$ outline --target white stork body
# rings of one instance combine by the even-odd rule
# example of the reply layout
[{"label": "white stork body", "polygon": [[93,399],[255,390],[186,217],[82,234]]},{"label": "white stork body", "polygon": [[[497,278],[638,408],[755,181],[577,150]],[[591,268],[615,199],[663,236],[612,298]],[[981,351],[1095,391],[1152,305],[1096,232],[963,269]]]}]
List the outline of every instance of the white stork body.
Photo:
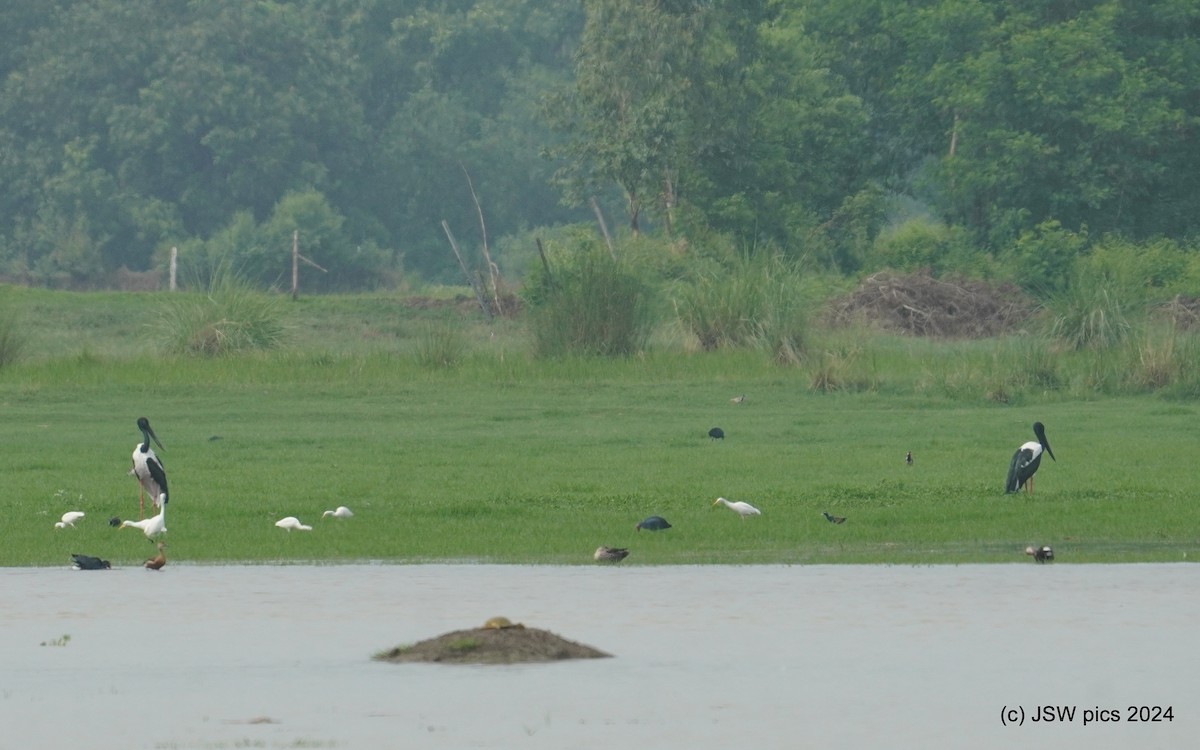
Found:
[{"label": "white stork body", "polygon": [[754,515],[761,515],[761,511],[748,503],[740,501],[735,502],[731,502],[722,497],[719,497],[714,501],[713,505],[721,504],[738,514],[744,521],[746,517]]},{"label": "white stork body", "polygon": [[1052,460],[1056,460],[1046,438],[1044,426],[1041,422],[1035,422],[1032,427],[1038,441],[1030,441],[1021,445],[1013,455],[1006,481],[1006,493],[1016,493],[1024,486],[1031,495],[1033,491],[1033,478],[1039,467],[1043,453],[1049,454]]},{"label": "white stork body", "polygon": [[290,533],[291,530],[305,531],[311,531],[313,527],[301,523],[296,517],[290,516],[281,519],[274,524],[278,527],[286,530]]},{"label": "white stork body", "polygon": [[344,506],[339,506],[334,510],[326,510],[323,514],[323,518],[332,516],[336,518],[343,519],[349,518],[354,515],[348,507]]},{"label": "white stork body", "polygon": [[163,503],[168,495],[167,479],[163,465],[150,445],[151,439],[160,449],[164,449],[151,427],[147,418],[142,417],[137,420],[137,424],[143,435],[143,442],[136,445],[132,455],[132,467],[129,473],[137,478],[140,488],[140,516],[144,514],[144,497],[147,493],[151,496],[154,507],[158,507],[161,499]]},{"label": "white stork body", "polygon": [[68,511],[62,515],[61,520],[55,523],[53,527],[60,529],[68,527],[74,527],[75,522],[81,519],[85,516],[85,513],[80,511]]},{"label": "white stork body", "polygon": [[165,524],[165,508],[166,498],[164,493],[159,499],[161,506],[158,514],[149,518],[137,521],[126,520],[122,522],[120,528],[131,527],[140,529],[148,539],[152,539],[167,532]]}]

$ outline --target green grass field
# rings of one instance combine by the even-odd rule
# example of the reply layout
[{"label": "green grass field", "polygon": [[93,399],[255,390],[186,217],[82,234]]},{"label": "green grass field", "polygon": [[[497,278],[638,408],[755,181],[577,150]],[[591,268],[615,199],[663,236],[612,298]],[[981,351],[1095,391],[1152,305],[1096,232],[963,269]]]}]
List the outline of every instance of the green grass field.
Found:
[{"label": "green grass field", "polygon": [[[17,290],[24,324],[38,334],[25,361],[0,370],[0,463],[4,468],[0,565],[62,565],[73,551],[105,557],[117,565],[139,564],[154,551],[138,530],[109,528],[108,516],[137,517],[138,490],[128,472],[138,416],[149,416],[162,442],[173,497],[166,514],[172,563],[326,561],[588,563],[599,544],[631,548],[628,564],[725,563],[1028,563],[1026,544],[1052,544],[1062,562],[1190,561],[1200,555],[1195,403],[1142,396],[1090,400],[1028,390],[1009,403],[948,397],[901,384],[859,392],[814,393],[809,371],[775,366],[757,353],[665,353],[619,361],[534,361],[524,354],[516,326],[462,323],[471,354],[456,368],[423,367],[411,353],[423,329],[451,318],[373,297],[302,300],[293,313],[293,344],[281,352],[213,359],[163,358],[141,340],[148,311],[159,295],[75,295]],[[1033,497],[1002,494],[1011,452],[1032,437],[1032,421],[1043,420],[1058,461],[1043,461]],[[718,495],[755,504],[763,516],[744,520],[712,503]],[[877,368],[900,367],[929,344],[900,342]],[[634,524],[651,513],[665,516],[675,527],[663,533],[635,532]],[[314,526],[313,532],[284,532],[272,524],[288,514]],[[68,509],[88,513],[75,529],[55,530],[52,524]],[[345,504],[357,514],[344,522],[321,518],[321,512]],[[850,520],[836,527],[820,516],[825,510]],[[724,442],[706,437],[712,425],[726,430]],[[966,355],[947,348],[944,361]]]}]

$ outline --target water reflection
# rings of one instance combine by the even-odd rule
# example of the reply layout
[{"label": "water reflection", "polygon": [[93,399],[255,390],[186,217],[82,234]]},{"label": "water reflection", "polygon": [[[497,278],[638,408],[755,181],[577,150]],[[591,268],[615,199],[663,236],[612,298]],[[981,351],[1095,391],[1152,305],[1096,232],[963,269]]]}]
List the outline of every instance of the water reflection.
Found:
[{"label": "water reflection", "polygon": [[[872,566],[580,567],[464,565],[172,566],[159,574],[136,568],[96,573],[51,569],[0,569],[0,747],[175,748],[267,747],[606,748],[619,744],[644,748],[901,747],[1191,747],[1197,715],[1195,627],[1200,620],[1200,584],[1191,565],[1015,565],[921,568]],[[505,615],[613,653],[616,659],[504,667],[381,664],[368,659],[375,651],[475,624]],[[1073,722],[1002,727],[1001,707],[1040,704],[1125,708],[1130,705],[1173,705],[1173,723],[1081,725],[1082,713]]]}]

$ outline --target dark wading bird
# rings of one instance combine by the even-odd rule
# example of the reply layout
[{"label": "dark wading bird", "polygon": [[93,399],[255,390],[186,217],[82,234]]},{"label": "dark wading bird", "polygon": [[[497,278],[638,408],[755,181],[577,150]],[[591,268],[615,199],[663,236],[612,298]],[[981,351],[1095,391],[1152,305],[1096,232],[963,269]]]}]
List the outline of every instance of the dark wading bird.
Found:
[{"label": "dark wading bird", "polygon": [[1015,493],[1025,486],[1028,493],[1033,494],[1033,478],[1039,467],[1043,452],[1047,453],[1052,460],[1056,460],[1045,435],[1044,425],[1040,422],[1036,422],[1032,425],[1037,441],[1030,441],[1021,445],[1013,455],[1006,481],[1006,493]]},{"label": "dark wading bird", "polygon": [[99,570],[110,569],[111,565],[109,561],[100,559],[101,558],[79,554],[72,554],[71,556],[73,563],[73,569],[80,570]]},{"label": "dark wading bird", "polygon": [[823,512],[823,515],[828,522],[835,524],[841,524],[845,522],[846,518],[832,515],[827,512]]},{"label": "dark wading bird", "polygon": [[1026,548],[1025,553],[1032,556],[1037,563],[1043,563],[1054,560],[1054,552],[1050,546],[1044,546],[1036,547],[1030,546]]},{"label": "dark wading bird", "polygon": [[166,562],[165,552],[166,542],[157,542],[158,555],[147,559],[144,563],[144,568],[152,570],[159,570],[165,566]]},{"label": "dark wading bird", "polygon": [[595,552],[593,556],[596,561],[603,562],[619,562],[629,555],[629,550],[625,548],[614,548],[606,546],[600,546]]},{"label": "dark wading bird", "polygon": [[637,524],[635,530],[639,531],[643,529],[650,531],[659,531],[671,528],[671,525],[663,518],[659,516],[650,516]]},{"label": "dark wading bird", "polygon": [[905,461],[907,465],[911,466],[913,463],[913,459],[911,451],[908,451],[906,454]]},{"label": "dark wading bird", "polygon": [[150,446],[151,440],[161,449],[165,450],[150,425],[146,417],[140,417],[136,422],[143,435],[143,441],[135,446],[132,456],[132,467],[129,474],[136,477],[140,485],[139,502],[139,519],[144,518],[144,501],[146,492],[151,496],[153,506],[158,507],[166,502],[168,494],[167,480],[164,468],[160,460]]},{"label": "dark wading bird", "polygon": [[710,438],[715,440],[724,439],[725,435],[723,430],[719,427],[713,427],[708,431],[708,435]]}]

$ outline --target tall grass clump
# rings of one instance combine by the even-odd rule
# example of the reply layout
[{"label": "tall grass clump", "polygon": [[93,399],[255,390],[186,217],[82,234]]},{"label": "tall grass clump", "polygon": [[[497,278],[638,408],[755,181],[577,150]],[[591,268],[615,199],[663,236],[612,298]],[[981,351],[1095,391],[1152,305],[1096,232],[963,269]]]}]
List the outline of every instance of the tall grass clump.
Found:
[{"label": "tall grass clump", "polygon": [[460,364],[466,354],[467,344],[464,335],[460,329],[448,323],[430,324],[417,338],[415,348],[415,356],[418,364],[429,369],[450,369]]},{"label": "tall grass clump", "polygon": [[0,368],[13,364],[20,359],[28,341],[21,327],[18,315],[9,305],[0,300]]},{"label": "tall grass clump", "polygon": [[1200,392],[1200,375],[1195,364],[1200,360],[1200,347],[1196,334],[1180,330],[1173,323],[1162,323],[1147,327],[1143,333],[1130,343],[1129,363],[1123,370],[1126,385],[1136,391],[1164,391],[1190,397]]},{"label": "tall grass clump", "polygon": [[607,250],[592,243],[583,243],[571,253],[557,256],[549,274],[534,276],[527,298],[530,309],[529,319],[535,354],[542,356],[576,355],[617,357],[630,355],[644,349],[653,325],[651,286],[640,277],[633,267],[614,258]]},{"label": "tall grass clump", "polygon": [[284,302],[282,297],[259,292],[230,272],[214,275],[206,294],[182,293],[166,305],[160,316],[159,324],[167,350],[172,353],[205,356],[219,356],[232,353],[275,349],[283,343],[286,334]]},{"label": "tall grass clump", "polygon": [[1051,315],[1050,335],[1061,340],[1071,349],[1080,350],[1088,349],[1105,350],[1121,345],[1130,337],[1135,328],[1135,323],[1141,316],[1136,308],[1131,306],[1117,288],[1101,282],[1090,283],[1082,279],[1078,279],[1065,290],[1053,296],[1047,305]]},{"label": "tall grass clump", "polygon": [[696,338],[702,350],[711,351],[722,348],[759,348],[769,352],[776,361],[783,364],[798,364],[804,354],[808,332],[808,295],[800,271],[785,260],[776,256],[764,254],[741,259],[730,269],[722,267],[710,268],[676,284],[673,296],[675,311],[682,329]]}]

